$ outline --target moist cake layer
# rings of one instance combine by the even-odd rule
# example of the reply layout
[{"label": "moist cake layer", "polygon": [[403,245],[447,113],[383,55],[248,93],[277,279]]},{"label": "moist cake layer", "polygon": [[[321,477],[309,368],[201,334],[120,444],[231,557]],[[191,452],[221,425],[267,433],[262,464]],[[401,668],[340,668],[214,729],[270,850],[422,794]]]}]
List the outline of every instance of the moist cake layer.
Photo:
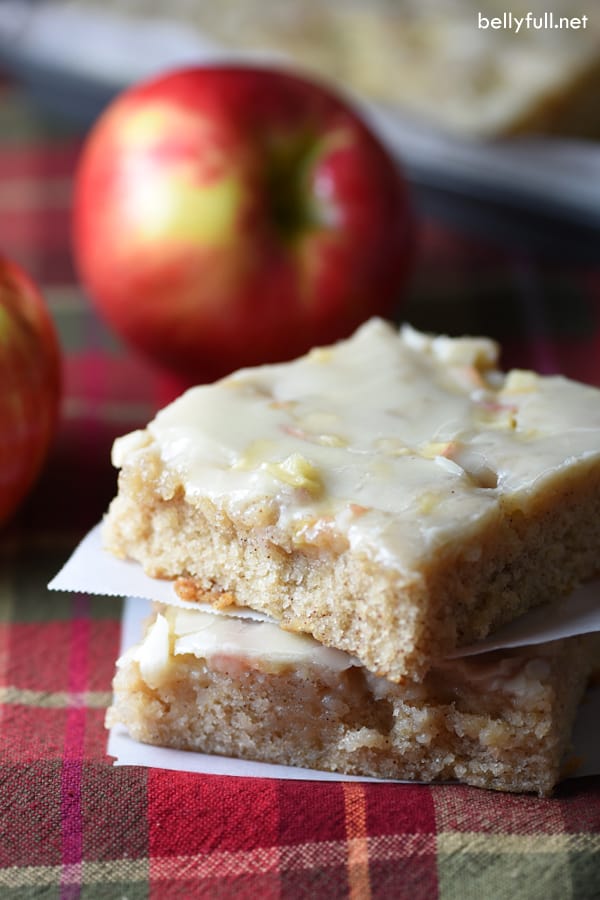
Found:
[{"label": "moist cake layer", "polygon": [[598,637],[594,635],[447,662],[430,670],[423,683],[408,682],[402,687],[370,673],[344,652],[328,650],[306,636],[284,633],[275,625],[163,607],[140,645],[127,652],[118,663],[114,705],[108,712],[107,724],[124,723],[134,739],[159,745],[361,775],[429,781],[455,779],[482,787],[549,794],[557,780],[575,712],[598,647]]},{"label": "moist cake layer", "polygon": [[370,670],[394,680],[421,676],[435,659],[479,638],[549,596],[566,593],[580,580],[593,576],[600,566],[600,391],[559,377],[540,377],[528,371],[498,372],[496,344],[486,339],[432,337],[371,320],[350,339],[290,363],[243,370],[215,384],[192,389],[160,413],[147,428],[116,441],[113,460],[121,469],[119,494],[109,509],[104,531],[106,545],[114,553],[139,560],[151,575],[175,578],[186,598],[221,593],[222,603],[235,602],[269,613],[290,628],[307,631],[324,643],[354,653]]}]

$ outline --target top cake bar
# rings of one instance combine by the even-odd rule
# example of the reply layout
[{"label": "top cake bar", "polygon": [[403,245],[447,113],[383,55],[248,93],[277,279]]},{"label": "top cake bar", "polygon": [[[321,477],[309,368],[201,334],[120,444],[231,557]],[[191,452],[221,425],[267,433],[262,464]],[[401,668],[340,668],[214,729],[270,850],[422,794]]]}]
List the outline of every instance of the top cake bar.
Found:
[{"label": "top cake bar", "polygon": [[504,374],[497,370],[498,346],[489,339],[434,337],[373,319],[351,338],[288,363],[242,370],[212,385],[193,388],[160,412],[148,427],[116,440],[112,460],[120,469],[119,490],[104,521],[104,542],[110,552],[139,561],[150,575],[176,579],[176,589],[184,599],[248,606],[275,617],[287,629],[309,632],[322,643],[350,652],[368,669],[393,681],[422,678],[433,662],[482,637],[534,606],[564,594],[600,570],[600,390],[559,377],[517,370]]}]

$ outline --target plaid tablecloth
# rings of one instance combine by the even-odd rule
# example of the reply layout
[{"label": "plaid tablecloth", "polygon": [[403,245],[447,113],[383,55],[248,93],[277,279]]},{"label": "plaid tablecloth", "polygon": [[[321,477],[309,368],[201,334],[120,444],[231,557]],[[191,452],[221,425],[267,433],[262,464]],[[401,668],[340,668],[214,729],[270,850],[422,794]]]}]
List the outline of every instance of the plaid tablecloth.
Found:
[{"label": "plaid tablecloth", "polygon": [[[0,91],[0,250],[20,261],[42,285],[60,331],[64,354],[65,386],[62,422],[52,455],[34,494],[0,536],[0,897],[165,898],[395,898],[459,900],[581,900],[600,897],[600,777],[565,781],[551,799],[504,795],[464,787],[323,783],[209,777],[138,768],[114,768],[106,755],[103,722],[119,640],[121,602],[109,599],[48,593],[45,585],[89,527],[99,519],[116,487],[108,456],[113,437],[141,424],[177,391],[177,385],[125,350],[96,317],[78,285],[70,256],[69,209],[72,176],[81,136],[41,122],[6,84]],[[486,332],[504,341],[506,363],[556,370],[600,385],[600,270],[534,260],[525,247],[516,255],[452,233],[437,223],[424,221],[419,266],[403,315],[417,326],[434,330]]]}]

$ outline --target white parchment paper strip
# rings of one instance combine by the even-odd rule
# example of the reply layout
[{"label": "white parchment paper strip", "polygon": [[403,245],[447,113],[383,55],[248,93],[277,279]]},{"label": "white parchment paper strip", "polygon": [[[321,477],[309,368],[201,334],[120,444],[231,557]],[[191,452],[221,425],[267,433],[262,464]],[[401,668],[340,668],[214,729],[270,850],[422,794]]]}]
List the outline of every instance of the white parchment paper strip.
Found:
[{"label": "white parchment paper strip", "polygon": [[[175,605],[187,605],[176,596],[172,581],[149,578],[137,563],[117,559],[102,549],[100,528],[98,524],[84,539],[58,574],[49,584],[49,589],[149,599]],[[568,597],[559,602],[536,609],[506,626],[487,639],[457,652],[455,656],[471,655],[494,649],[523,646],[545,642],[578,634],[600,631],[600,581],[595,581],[579,588]],[[249,609],[240,613],[250,618],[264,620],[269,618]],[[193,604],[194,608],[215,612],[210,605]]]},{"label": "white parchment paper strip", "polygon": [[[151,578],[145,574],[141,566],[131,561],[118,559],[102,549],[100,525],[96,525],[80,543],[64,566],[48,585],[49,589],[64,591],[146,599],[178,606],[187,607],[213,613],[218,613],[210,604],[188,603],[180,599],[174,590],[173,581]],[[253,610],[236,607],[236,616],[262,621],[275,621],[266,616]]]}]

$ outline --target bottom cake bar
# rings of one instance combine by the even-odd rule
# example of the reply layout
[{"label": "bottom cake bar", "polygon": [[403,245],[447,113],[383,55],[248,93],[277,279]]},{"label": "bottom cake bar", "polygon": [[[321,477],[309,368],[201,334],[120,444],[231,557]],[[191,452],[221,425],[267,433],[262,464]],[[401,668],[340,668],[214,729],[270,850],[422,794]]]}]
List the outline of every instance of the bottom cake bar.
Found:
[{"label": "bottom cake bar", "polygon": [[142,641],[118,660],[113,703],[107,714],[107,725],[124,724],[133,738],[149,744],[357,775],[428,782],[454,780],[496,790],[549,794],[558,780],[574,719],[599,649],[598,634],[447,661],[430,670],[422,682],[397,685],[370,673],[348,654],[322,646],[311,637],[284,631],[273,623],[173,607],[158,607]]}]

